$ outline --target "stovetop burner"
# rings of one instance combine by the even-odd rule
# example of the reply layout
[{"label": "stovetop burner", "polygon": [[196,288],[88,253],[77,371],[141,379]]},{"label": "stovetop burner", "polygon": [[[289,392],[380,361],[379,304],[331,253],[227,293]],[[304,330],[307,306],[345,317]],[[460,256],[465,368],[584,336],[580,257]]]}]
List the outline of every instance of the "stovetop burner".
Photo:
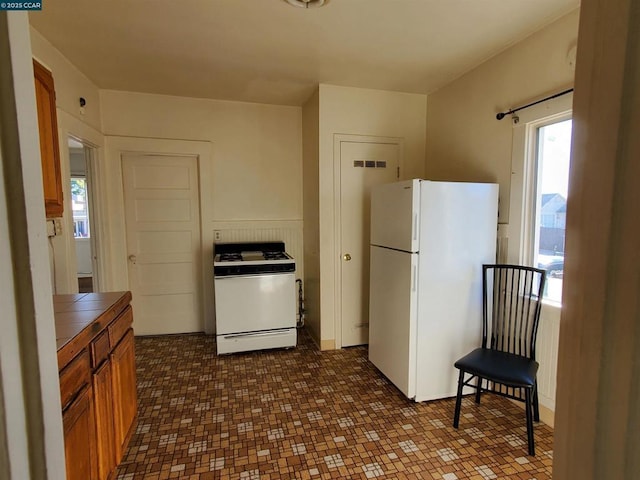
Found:
[{"label": "stovetop burner", "polygon": [[216,254],[214,260],[214,276],[242,275],[268,273],[295,272],[295,260],[285,252],[284,242],[256,242],[254,243],[230,243],[218,244],[214,246]]},{"label": "stovetop burner", "polygon": [[286,252],[276,252],[272,251],[260,252],[250,251],[252,252],[228,253],[223,253],[218,256],[216,260],[218,262],[248,262],[263,261],[286,260],[290,260],[291,258]]},{"label": "stovetop burner", "polygon": [[230,261],[242,261],[242,257],[241,253],[224,253],[219,255],[219,261],[225,262]]},{"label": "stovetop burner", "polygon": [[265,260],[285,260],[290,258],[285,252],[271,251],[264,251],[263,254]]}]

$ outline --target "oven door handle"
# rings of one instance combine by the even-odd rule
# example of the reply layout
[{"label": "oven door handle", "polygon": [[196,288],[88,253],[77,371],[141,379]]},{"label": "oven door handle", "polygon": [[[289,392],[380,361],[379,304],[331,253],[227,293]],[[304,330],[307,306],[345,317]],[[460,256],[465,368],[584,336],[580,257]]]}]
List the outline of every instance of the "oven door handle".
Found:
[{"label": "oven door handle", "polygon": [[233,334],[225,334],[221,335],[221,337],[230,339],[234,338],[255,337],[260,337],[280,335],[288,332],[292,329],[280,329],[282,330],[259,332],[252,332]]},{"label": "oven door handle", "polygon": [[268,273],[254,274],[248,275],[242,274],[238,275],[214,276],[214,280],[242,279],[263,278],[269,276],[273,276],[290,275],[295,276],[295,272],[266,272]]}]

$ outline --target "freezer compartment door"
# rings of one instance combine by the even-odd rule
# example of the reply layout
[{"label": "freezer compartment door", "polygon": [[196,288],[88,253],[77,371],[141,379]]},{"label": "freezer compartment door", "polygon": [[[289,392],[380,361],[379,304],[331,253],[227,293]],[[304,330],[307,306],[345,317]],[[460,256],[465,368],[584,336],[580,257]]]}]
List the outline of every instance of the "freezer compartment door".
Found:
[{"label": "freezer compartment door", "polygon": [[371,245],[383,246],[408,252],[418,252],[419,236],[420,180],[413,180],[382,185],[373,188],[371,198]]},{"label": "freezer compartment door", "polygon": [[418,255],[380,247],[371,246],[370,302],[369,347],[369,360],[401,391],[409,398],[415,397],[416,381],[416,337],[417,327]]},{"label": "freezer compartment door", "polygon": [[276,274],[214,278],[216,322],[216,334],[220,335],[277,329],[294,328],[296,324],[295,283],[295,274]]}]

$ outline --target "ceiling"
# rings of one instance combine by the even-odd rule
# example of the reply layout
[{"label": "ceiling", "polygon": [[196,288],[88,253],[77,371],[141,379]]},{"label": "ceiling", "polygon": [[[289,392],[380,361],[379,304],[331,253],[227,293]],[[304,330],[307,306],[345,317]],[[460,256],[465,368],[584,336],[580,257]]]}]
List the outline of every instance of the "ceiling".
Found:
[{"label": "ceiling", "polygon": [[44,2],[43,11],[30,13],[30,23],[100,88],[183,96],[301,106],[319,83],[429,94],[511,45],[579,6],[579,0],[330,0],[323,8],[295,8],[281,0],[65,0]]}]

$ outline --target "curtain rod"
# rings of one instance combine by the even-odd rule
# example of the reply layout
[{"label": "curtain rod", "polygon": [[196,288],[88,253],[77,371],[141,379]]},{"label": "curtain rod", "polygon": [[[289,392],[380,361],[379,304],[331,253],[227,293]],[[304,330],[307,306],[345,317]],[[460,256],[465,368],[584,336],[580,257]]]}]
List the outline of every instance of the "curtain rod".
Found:
[{"label": "curtain rod", "polygon": [[501,120],[507,115],[509,115],[521,110],[531,107],[538,104],[564,95],[573,92],[574,88],[571,88],[566,90],[544,98],[540,100],[531,103],[514,109],[512,109],[506,112],[501,112],[496,115],[496,120]]}]

